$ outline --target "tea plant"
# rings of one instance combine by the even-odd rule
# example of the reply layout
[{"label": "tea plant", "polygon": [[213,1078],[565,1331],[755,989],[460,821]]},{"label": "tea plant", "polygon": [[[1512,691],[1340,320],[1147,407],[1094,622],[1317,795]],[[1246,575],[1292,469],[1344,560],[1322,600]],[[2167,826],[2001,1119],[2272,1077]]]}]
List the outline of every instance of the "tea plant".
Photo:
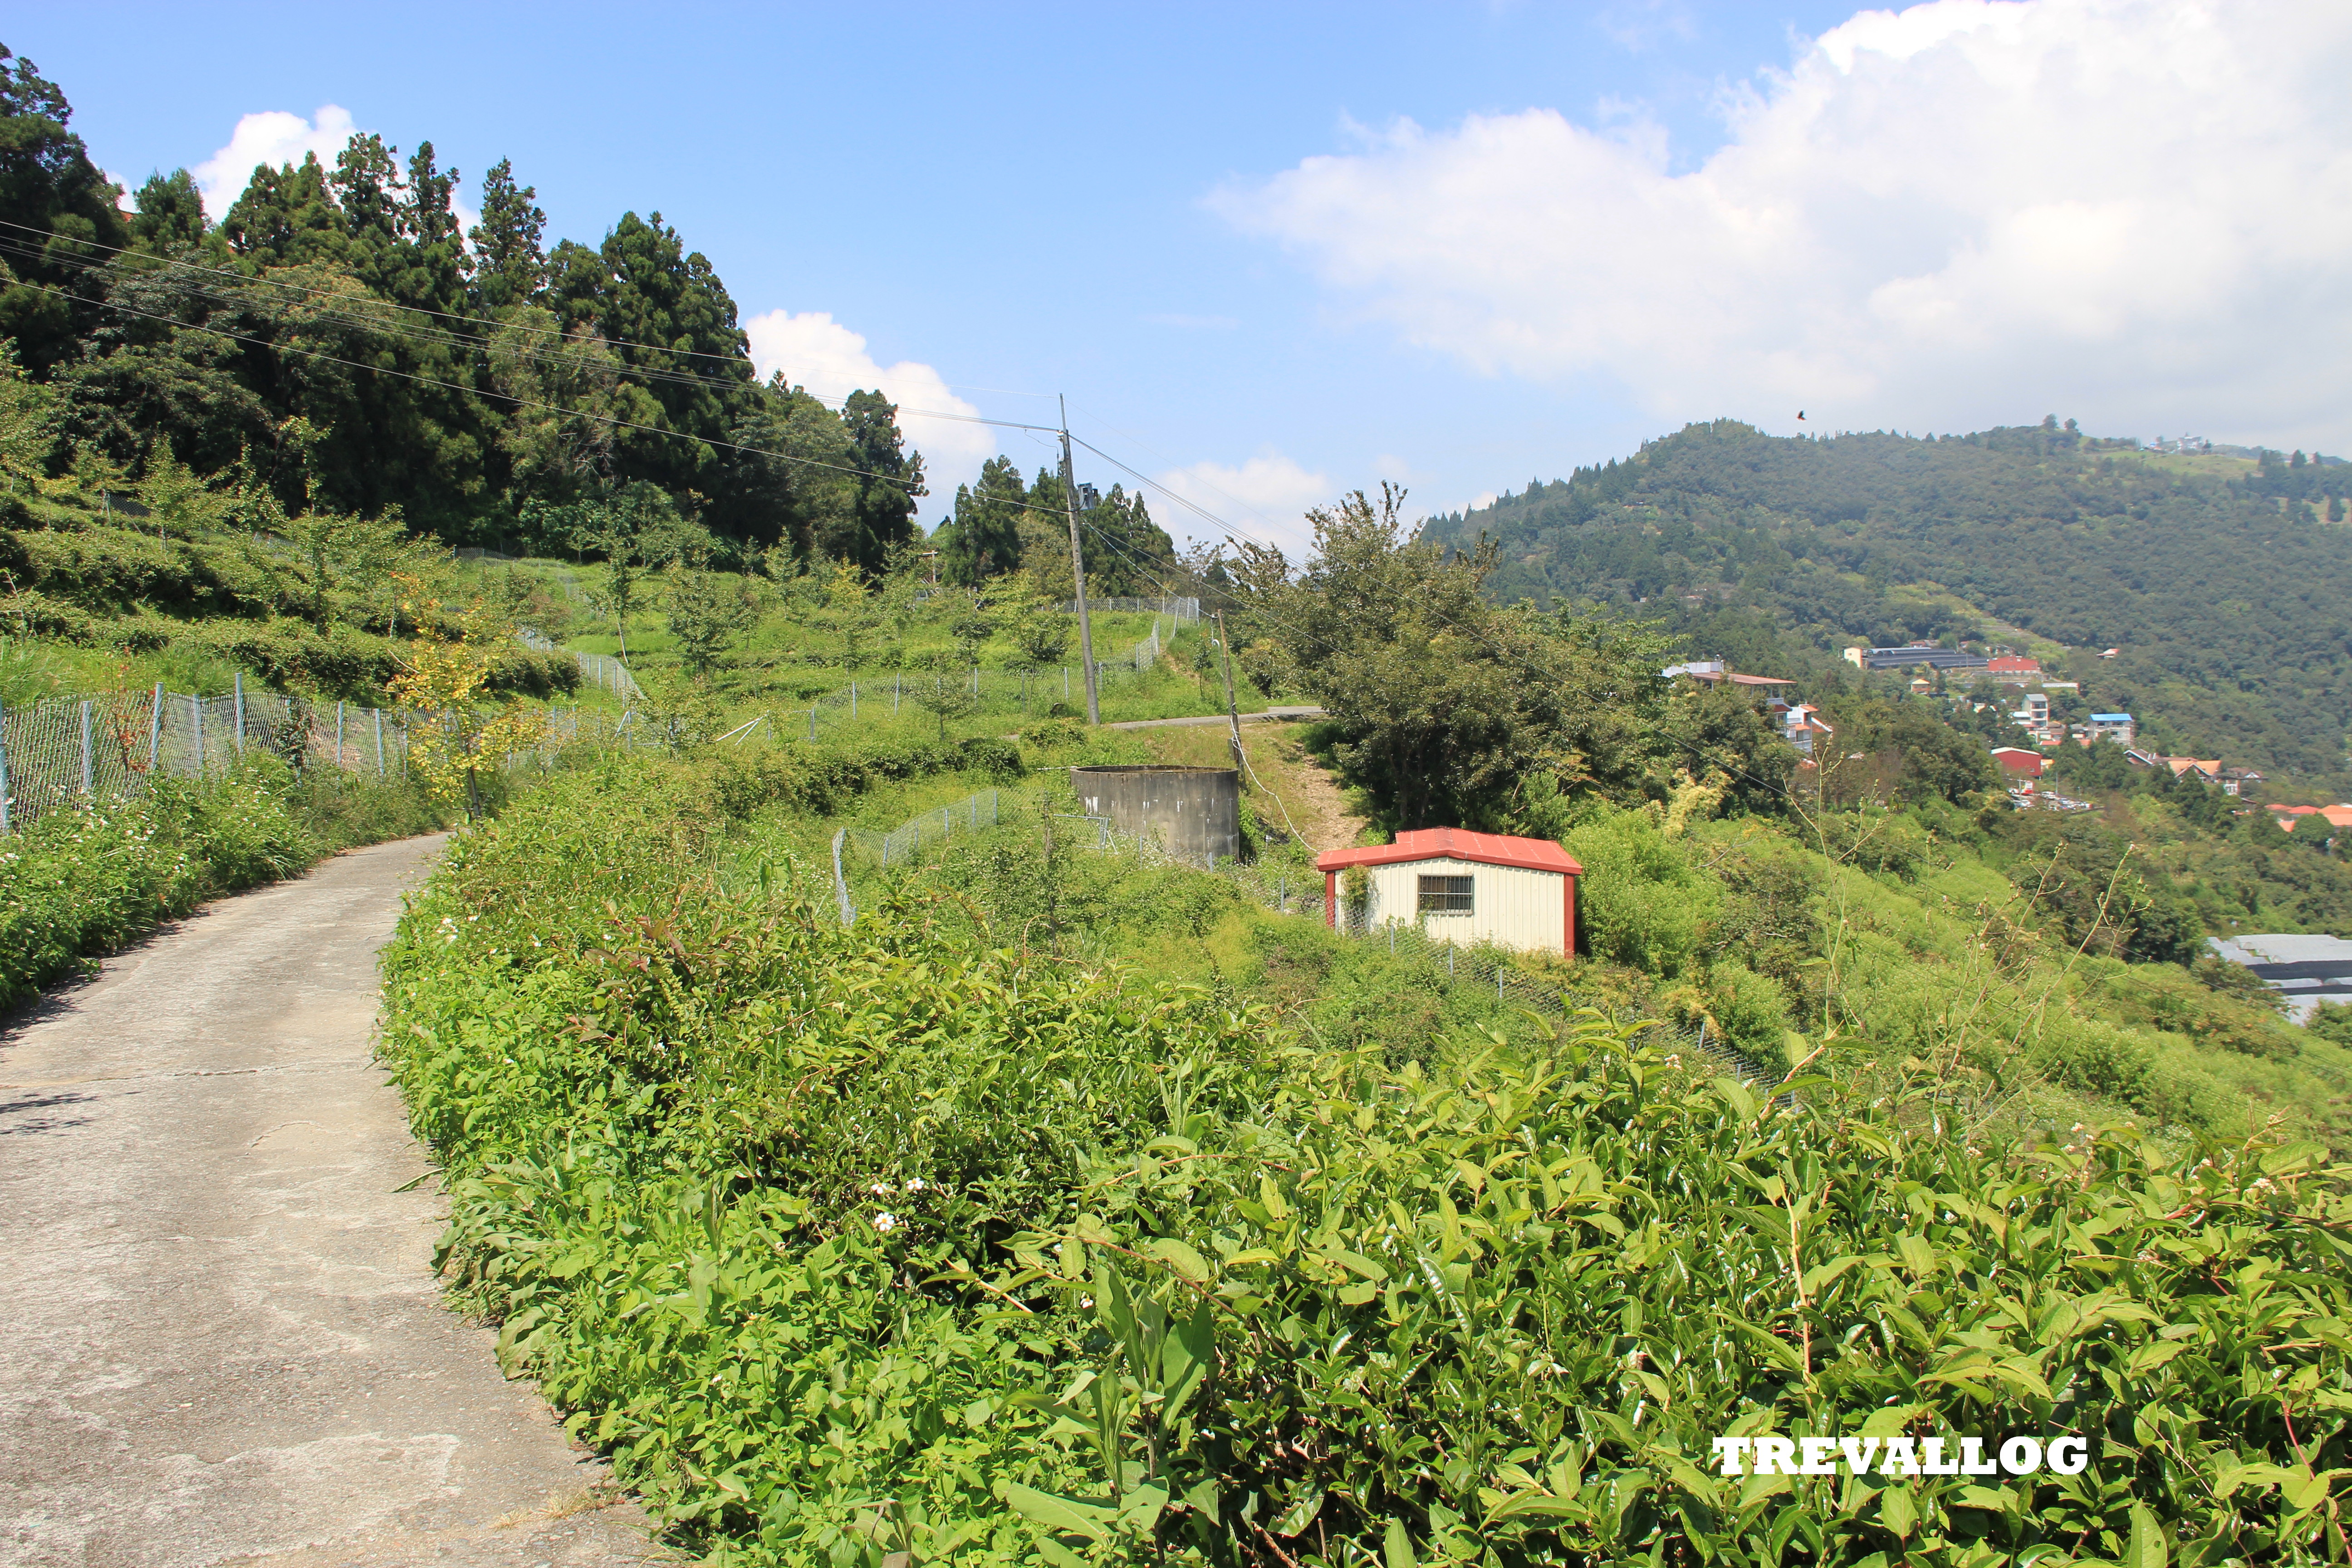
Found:
[{"label": "tea plant", "polygon": [[[500,1342],[688,1544],[726,1563],[974,1562],[1935,1563],[2294,1561],[2342,1555],[2352,1205],[2316,1149],[2252,1141],[2185,1152],[2119,1125],[2037,1150],[1970,1147],[1924,1099],[1860,1097],[1811,1079],[1769,1100],[1734,1082],[1698,1083],[1622,1026],[1588,1014],[1531,1048],[1438,1051],[1423,1060],[1313,1046],[1257,1008],[987,945],[970,922],[903,897],[846,929],[782,867],[733,896],[710,874],[726,818],[683,769],[619,761],[555,783],[458,841],[390,953],[385,1052],[446,1170],[454,1213],[441,1257],[461,1291],[500,1322]],[[1709,1445],[1719,1435],[1871,1438],[2081,1435],[2091,1462],[2079,1475],[1718,1475]]]}]

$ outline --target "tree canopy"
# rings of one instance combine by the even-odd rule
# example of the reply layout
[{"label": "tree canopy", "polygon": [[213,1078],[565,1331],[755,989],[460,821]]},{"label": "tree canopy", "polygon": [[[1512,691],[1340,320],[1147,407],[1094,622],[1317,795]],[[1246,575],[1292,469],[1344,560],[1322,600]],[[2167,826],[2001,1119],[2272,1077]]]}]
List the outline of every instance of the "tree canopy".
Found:
[{"label": "tree canopy", "polygon": [[310,505],[373,517],[397,506],[411,526],[458,542],[563,549],[574,537],[535,537],[535,528],[648,483],[709,534],[723,559],[831,555],[878,572],[892,546],[913,537],[924,468],[879,391],[855,392],[837,412],[785,380],[757,375],[733,300],[710,261],[657,214],[624,213],[598,244],[547,240],[536,191],[502,160],[479,183],[480,220],[462,237],[455,202],[463,177],[425,141],[406,155],[374,133],[356,135],[330,162],[258,167],[220,223],[211,225],[187,171],[150,177],[129,215],[73,132],[64,91],[0,48],[0,324],[25,371],[56,395],[54,465],[80,447],[138,482],[153,468],[182,464],[203,478],[232,472],[270,488],[290,512]]},{"label": "tree canopy", "polygon": [[1485,537],[1499,545],[1488,589],[1502,600],[1585,600],[1663,620],[1698,650],[1761,674],[1796,676],[1832,666],[1844,645],[2021,640],[2000,623],[2074,650],[2055,659],[2096,705],[2160,721],[2180,749],[2302,773],[2329,786],[2352,784],[2345,747],[2352,723],[2352,531],[2342,526],[2352,465],[2264,451],[2238,460],[2160,458],[2127,441],[2095,439],[2053,418],[2036,426],[1920,438],[1880,431],[1816,439],[1772,437],[1730,419],[1691,426],[1620,458],[1430,522],[1430,540],[1468,551]]}]

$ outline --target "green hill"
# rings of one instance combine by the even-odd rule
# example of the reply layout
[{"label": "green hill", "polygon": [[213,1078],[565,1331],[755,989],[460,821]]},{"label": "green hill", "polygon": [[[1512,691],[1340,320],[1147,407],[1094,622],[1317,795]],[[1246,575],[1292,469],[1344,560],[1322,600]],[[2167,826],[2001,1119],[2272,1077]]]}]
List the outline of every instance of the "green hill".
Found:
[{"label": "green hill", "polygon": [[2334,794],[2352,784],[2344,750],[2352,721],[2352,531],[2342,525],[2352,466],[2267,453],[2257,458],[2161,457],[2055,425],[1919,438],[1883,432],[1817,439],[1776,437],[1728,420],[1687,426],[1632,456],[1430,521],[1426,538],[1467,547],[1484,534],[1501,545],[1488,589],[1505,600],[1589,599],[1661,616],[1698,651],[1721,654],[1757,672],[1797,676],[1829,668],[1842,647],[1927,639],[2037,645],[2082,686],[2086,705],[2138,713],[2159,743],[2298,775]]}]

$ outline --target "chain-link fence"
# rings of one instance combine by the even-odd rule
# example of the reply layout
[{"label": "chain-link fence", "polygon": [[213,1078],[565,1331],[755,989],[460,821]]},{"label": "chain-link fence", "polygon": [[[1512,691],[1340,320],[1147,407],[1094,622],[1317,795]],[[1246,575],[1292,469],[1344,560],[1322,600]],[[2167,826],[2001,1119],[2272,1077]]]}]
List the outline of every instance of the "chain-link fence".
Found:
[{"label": "chain-link fence", "polygon": [[926,842],[943,842],[956,837],[976,834],[995,826],[1000,819],[1002,792],[987,788],[948,805],[921,814],[887,834],[850,829],[849,839],[884,868],[912,863]]},{"label": "chain-link fence", "polygon": [[386,776],[405,771],[410,745],[410,714],[305,700],[245,688],[240,677],[230,693],[207,698],[163,689],[50,699],[0,708],[0,832],[11,831],[58,810],[84,805],[99,795],[137,795],[157,776],[201,777],[225,773],[250,752],[268,752],[299,766],[322,765]]},{"label": "chain-link fence", "polygon": [[[1171,616],[1178,626],[1195,624],[1201,619],[1201,604],[1198,597],[1137,597],[1089,598],[1087,603],[1089,613],[1149,614]],[[1077,608],[1076,601],[1064,601],[1060,606],[1063,613],[1076,615]]]},{"label": "chain-link fence", "polygon": [[626,700],[643,699],[643,691],[624,663],[618,658],[563,647],[533,628],[525,627],[518,629],[517,639],[539,652],[568,654],[575,659],[585,679]]}]

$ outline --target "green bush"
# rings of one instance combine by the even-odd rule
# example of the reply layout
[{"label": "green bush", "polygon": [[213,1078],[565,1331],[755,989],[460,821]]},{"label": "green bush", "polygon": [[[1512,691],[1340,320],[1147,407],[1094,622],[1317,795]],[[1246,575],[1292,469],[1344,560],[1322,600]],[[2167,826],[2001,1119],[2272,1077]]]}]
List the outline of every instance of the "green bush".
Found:
[{"label": "green bush", "polygon": [[102,797],[86,809],[52,812],[0,843],[0,1005],[13,1005],[208,899],[291,875],[334,848],[438,827],[438,814],[412,784],[311,776],[299,780],[273,759],[256,758],[223,780],[157,779],[145,795],[135,799]]},{"label": "green bush", "polygon": [[1591,956],[1662,975],[1679,975],[1697,952],[1704,923],[1717,903],[1717,884],[1698,873],[1681,841],[1668,838],[1654,816],[1639,809],[1606,810],[1570,831],[1561,842],[1585,868],[1578,885],[1580,933]]},{"label": "green bush", "polygon": [[[446,1266],[501,1325],[500,1354],[541,1386],[688,1544],[728,1563],[1133,1562],[1889,1563],[2314,1560],[2328,1552],[2352,1399],[2352,1203],[2311,1150],[2244,1142],[2183,1152],[2118,1128],[2042,1147],[1969,1148],[1930,1098],[1850,1095],[1813,1080],[1785,1108],[1678,1076],[1615,1026],[1588,1016],[1533,1053],[1406,1060],[1309,1044],[1265,1011],[960,938],[920,902],[888,904],[848,928],[785,879],[739,898],[709,877],[713,842],[679,826],[703,785],[679,770],[619,761],[553,784],[457,842],[387,954],[386,1055],[451,1183]],[[1712,1437],[2083,1435],[2092,1463],[2076,1477],[1714,1475]]]}]

